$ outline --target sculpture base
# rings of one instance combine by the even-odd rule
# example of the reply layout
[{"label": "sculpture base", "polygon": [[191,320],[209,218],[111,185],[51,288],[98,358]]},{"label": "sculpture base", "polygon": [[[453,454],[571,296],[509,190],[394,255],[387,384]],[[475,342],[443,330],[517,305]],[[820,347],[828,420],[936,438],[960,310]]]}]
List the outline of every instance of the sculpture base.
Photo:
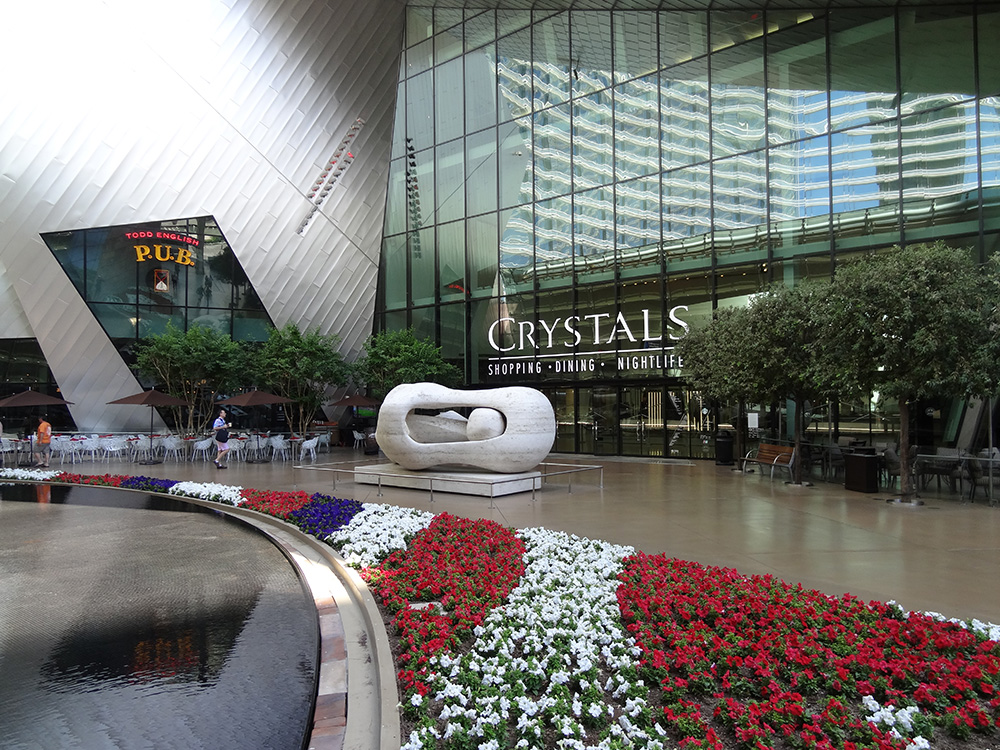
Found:
[{"label": "sculpture base", "polygon": [[497,497],[540,489],[542,481],[541,473],[536,471],[508,474],[497,474],[474,471],[432,469],[420,471],[409,470],[394,464],[381,464],[372,466],[357,466],[354,471],[354,479],[356,483],[429,490],[486,497]]}]

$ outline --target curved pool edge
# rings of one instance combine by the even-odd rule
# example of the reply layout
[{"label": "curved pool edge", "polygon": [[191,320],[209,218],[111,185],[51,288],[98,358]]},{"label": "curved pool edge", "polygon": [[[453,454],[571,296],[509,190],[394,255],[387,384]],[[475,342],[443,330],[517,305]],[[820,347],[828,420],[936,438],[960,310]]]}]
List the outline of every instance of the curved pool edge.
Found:
[{"label": "curved pool edge", "polygon": [[[399,703],[391,647],[374,597],[358,574],[332,548],[287,522],[256,511],[197,498],[126,488],[104,487],[110,489],[160,496],[217,511],[252,526],[267,537],[289,560],[313,597],[319,623],[320,651],[313,719],[305,748],[312,750],[398,750],[400,743]],[[12,483],[66,486],[66,483],[16,479]]]}]

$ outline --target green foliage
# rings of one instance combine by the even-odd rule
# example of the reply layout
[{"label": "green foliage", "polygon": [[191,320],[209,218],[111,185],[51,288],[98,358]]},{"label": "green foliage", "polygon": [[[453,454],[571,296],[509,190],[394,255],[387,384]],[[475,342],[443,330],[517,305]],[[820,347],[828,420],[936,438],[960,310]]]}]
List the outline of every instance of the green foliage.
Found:
[{"label": "green foliage", "polygon": [[[247,368],[248,354],[246,347],[212,328],[195,325],[184,332],[169,323],[163,334],[155,334],[140,342],[136,348],[136,369],[142,377],[155,379],[164,391],[189,403],[185,430],[194,432],[196,417],[211,418],[216,394],[240,386]],[[181,425],[180,408],[175,410],[175,424]]]},{"label": "green foliage", "polygon": [[326,391],[329,386],[342,386],[346,384],[350,370],[337,348],[340,339],[334,335],[321,335],[318,330],[302,331],[292,322],[282,328],[272,330],[267,341],[263,343],[256,357],[255,368],[263,387],[294,401],[294,408],[288,410],[291,427],[301,435],[306,431],[313,416],[326,399]]},{"label": "green foliage", "polygon": [[462,375],[458,368],[443,359],[440,348],[427,339],[417,339],[411,329],[395,331],[386,331],[375,334],[366,341],[363,355],[354,366],[354,377],[366,386],[373,397],[382,398],[397,385],[416,382],[434,382],[448,387],[461,384]]}]

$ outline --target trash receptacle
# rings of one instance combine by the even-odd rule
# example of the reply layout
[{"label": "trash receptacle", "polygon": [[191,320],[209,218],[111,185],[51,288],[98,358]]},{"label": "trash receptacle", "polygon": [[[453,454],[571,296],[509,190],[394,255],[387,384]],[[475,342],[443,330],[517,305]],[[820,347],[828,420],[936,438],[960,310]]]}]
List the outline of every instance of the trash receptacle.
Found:
[{"label": "trash receptacle", "polygon": [[716,465],[733,465],[733,436],[727,431],[721,431],[716,434],[715,445]]},{"label": "trash receptacle", "polygon": [[366,430],[364,442],[364,455],[377,455],[379,452],[379,448],[374,430]]}]

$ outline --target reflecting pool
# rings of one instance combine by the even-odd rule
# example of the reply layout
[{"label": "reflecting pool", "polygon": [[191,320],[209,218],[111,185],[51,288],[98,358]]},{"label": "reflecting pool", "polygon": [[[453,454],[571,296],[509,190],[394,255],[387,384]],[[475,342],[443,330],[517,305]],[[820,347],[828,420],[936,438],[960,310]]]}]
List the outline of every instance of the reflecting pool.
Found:
[{"label": "reflecting pool", "polygon": [[174,499],[101,487],[0,484],[0,748],[16,748],[299,749],[311,726],[319,643],[315,606],[290,563],[265,536],[220,512]]}]

